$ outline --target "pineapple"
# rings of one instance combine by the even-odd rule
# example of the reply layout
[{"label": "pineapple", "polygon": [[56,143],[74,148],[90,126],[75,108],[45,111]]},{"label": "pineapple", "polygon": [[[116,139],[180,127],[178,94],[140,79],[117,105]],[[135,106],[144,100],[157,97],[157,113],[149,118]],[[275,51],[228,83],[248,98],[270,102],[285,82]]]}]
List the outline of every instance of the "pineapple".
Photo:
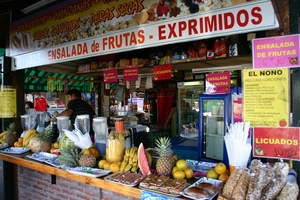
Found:
[{"label": "pineapple", "polygon": [[60,164],[63,165],[70,167],[75,167],[79,166],[79,160],[82,154],[81,150],[75,146],[71,145],[70,145],[66,147],[59,157],[60,161]]},{"label": "pineapple", "polygon": [[170,176],[172,171],[173,165],[174,164],[173,161],[172,155],[173,151],[171,149],[171,143],[170,138],[166,137],[162,137],[155,140],[156,147],[155,148],[159,154],[160,156],[161,157],[157,160],[156,167],[157,174],[160,175]]},{"label": "pineapple", "polygon": [[81,155],[78,164],[79,162],[79,166],[92,167],[94,167],[96,164],[96,159],[93,155],[89,154],[84,154],[82,155]]},{"label": "pineapple", "polygon": [[15,124],[13,123],[11,123],[7,129],[8,133],[6,136],[6,143],[10,146],[14,146],[14,144],[18,139],[16,135]]},{"label": "pineapple", "polygon": [[52,142],[51,144],[52,137],[54,133],[52,128],[49,124],[39,135],[40,139],[41,139],[40,152],[50,152],[50,151],[52,147]]}]

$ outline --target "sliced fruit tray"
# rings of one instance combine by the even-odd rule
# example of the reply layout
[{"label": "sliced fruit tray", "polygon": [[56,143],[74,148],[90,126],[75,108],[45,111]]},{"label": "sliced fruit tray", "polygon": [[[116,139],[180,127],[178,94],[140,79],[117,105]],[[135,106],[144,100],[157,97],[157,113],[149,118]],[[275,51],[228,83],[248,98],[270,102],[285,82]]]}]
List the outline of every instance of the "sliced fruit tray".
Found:
[{"label": "sliced fruit tray", "polygon": [[72,168],[68,167],[70,168],[66,168],[67,171],[71,173],[85,176],[95,177],[99,177],[107,175],[112,172],[109,170],[103,170],[98,168],[84,167],[78,167]]},{"label": "sliced fruit tray", "polygon": [[104,179],[108,181],[114,182],[129,186],[135,186],[139,184],[145,177],[146,179],[146,175],[142,175],[141,173],[121,172],[117,172],[105,177]]},{"label": "sliced fruit tray", "polygon": [[32,154],[26,156],[32,160],[36,160],[37,161],[46,163],[55,167],[61,168],[59,157],[57,155],[45,152],[39,152],[35,153]]}]

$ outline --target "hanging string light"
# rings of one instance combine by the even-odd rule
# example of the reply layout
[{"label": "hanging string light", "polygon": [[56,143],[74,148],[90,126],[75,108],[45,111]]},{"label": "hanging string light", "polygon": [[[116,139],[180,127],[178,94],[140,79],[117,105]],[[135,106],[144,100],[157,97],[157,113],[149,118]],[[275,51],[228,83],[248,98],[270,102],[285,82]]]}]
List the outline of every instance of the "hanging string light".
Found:
[{"label": "hanging string light", "polygon": [[48,76],[47,79],[47,91],[49,92],[53,92],[55,89],[55,79],[56,81],[55,77]]}]

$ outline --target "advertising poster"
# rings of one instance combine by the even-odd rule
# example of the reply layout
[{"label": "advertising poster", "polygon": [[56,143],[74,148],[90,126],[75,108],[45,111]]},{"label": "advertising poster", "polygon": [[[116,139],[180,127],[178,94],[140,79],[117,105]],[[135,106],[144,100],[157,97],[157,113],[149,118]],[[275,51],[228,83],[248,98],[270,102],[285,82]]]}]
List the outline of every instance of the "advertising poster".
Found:
[{"label": "advertising poster", "polygon": [[274,37],[266,38],[252,39],[253,59],[253,68],[256,69],[284,68],[285,67],[291,68],[292,67],[300,67],[300,62],[299,58],[300,48],[299,44],[300,40],[299,34],[293,35]]},{"label": "advertising poster", "polygon": [[205,89],[206,94],[225,94],[230,92],[230,72],[224,72],[220,73],[216,73],[208,74],[206,76],[206,91]]},{"label": "advertising poster", "polygon": [[261,157],[281,159],[298,160],[300,159],[300,148],[299,143],[300,127],[289,127],[285,128],[277,127],[279,128],[269,127],[254,127],[253,140],[253,157]]},{"label": "advertising poster", "polygon": [[0,118],[15,118],[16,116],[17,111],[16,102],[16,96],[17,96],[16,92],[16,88],[8,86],[2,86],[0,89],[0,103],[1,101],[0,108]]},{"label": "advertising poster", "polygon": [[172,75],[172,65],[170,64],[165,64],[167,65],[162,65],[154,66],[153,69],[153,74],[154,78],[152,78],[156,81],[164,80],[168,80],[171,79]]},{"label": "advertising poster", "polygon": [[118,82],[118,73],[117,69],[108,69],[103,72],[104,82],[105,83]]},{"label": "advertising poster", "polygon": [[290,105],[289,104],[289,69],[285,68],[285,69],[256,70],[248,69],[243,70],[244,81],[243,84],[243,113],[244,121],[250,121],[252,127],[255,126],[263,126],[284,127],[288,126],[289,122]]}]

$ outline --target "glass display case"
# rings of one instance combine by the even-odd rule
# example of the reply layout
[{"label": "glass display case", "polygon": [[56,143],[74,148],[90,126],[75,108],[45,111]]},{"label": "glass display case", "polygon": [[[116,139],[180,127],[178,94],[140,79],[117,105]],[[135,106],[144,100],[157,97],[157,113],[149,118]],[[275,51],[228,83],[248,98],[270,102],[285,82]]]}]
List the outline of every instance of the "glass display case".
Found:
[{"label": "glass display case", "polygon": [[202,94],[199,99],[199,148],[199,160],[207,161],[212,162],[217,162],[221,161],[228,164],[228,159],[223,137],[224,137],[226,130],[226,125],[231,123],[232,110],[231,107],[231,94],[226,94],[212,95]]}]

